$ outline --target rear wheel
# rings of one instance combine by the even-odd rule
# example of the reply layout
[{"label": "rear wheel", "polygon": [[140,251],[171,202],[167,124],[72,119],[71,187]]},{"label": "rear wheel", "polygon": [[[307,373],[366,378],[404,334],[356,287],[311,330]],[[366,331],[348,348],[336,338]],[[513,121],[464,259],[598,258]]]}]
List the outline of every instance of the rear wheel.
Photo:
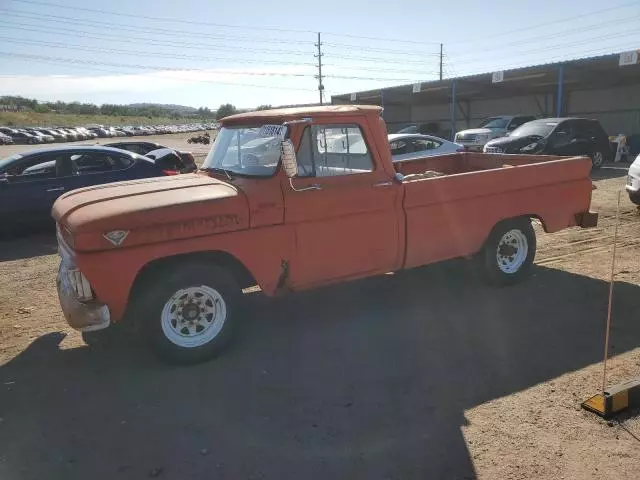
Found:
[{"label": "rear wheel", "polygon": [[600,151],[596,151],[591,154],[592,164],[593,169],[597,169],[601,168],[604,164],[605,163],[605,159],[604,154]]},{"label": "rear wheel", "polygon": [[172,363],[186,364],[204,361],[218,355],[229,342],[234,328],[239,303],[240,289],[232,276],[224,269],[207,265],[189,264],[177,269],[167,270],[167,275],[158,275],[152,283],[144,286],[147,294],[140,303],[138,312],[143,315],[144,321],[142,332],[159,356]]},{"label": "rear wheel", "polygon": [[481,256],[485,273],[488,281],[495,285],[507,285],[514,284],[528,274],[535,257],[536,247],[536,236],[530,221],[527,217],[502,222],[495,227],[488,238]]}]

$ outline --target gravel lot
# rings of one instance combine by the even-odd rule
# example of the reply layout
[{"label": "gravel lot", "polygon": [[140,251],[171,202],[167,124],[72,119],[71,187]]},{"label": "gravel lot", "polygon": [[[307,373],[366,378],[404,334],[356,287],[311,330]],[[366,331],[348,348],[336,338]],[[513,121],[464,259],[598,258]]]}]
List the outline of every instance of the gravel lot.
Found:
[{"label": "gravel lot", "polygon": [[[602,349],[616,198],[624,184],[625,168],[606,168],[595,174],[594,209],[601,213],[599,228],[588,230],[573,229],[550,235],[540,232],[535,275],[523,284],[503,289],[490,288],[468,275],[467,263],[458,261],[272,300],[255,295],[248,297],[248,310],[238,342],[225,355],[209,363],[186,368],[168,367],[131,341],[113,349],[92,350],[64,323],[55,292],[56,248],[53,236],[44,234],[0,244],[0,479],[214,479],[521,479],[640,478],[640,422],[635,411],[610,424],[580,409],[579,403],[600,389]],[[622,198],[613,318],[610,384],[640,374],[640,215],[624,194]],[[155,142],[185,148],[185,136],[161,136]]]}]

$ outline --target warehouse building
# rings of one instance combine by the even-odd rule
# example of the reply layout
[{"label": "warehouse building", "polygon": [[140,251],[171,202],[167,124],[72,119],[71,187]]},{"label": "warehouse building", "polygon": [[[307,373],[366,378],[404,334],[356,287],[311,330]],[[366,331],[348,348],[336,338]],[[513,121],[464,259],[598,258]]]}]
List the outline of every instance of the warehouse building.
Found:
[{"label": "warehouse building", "polygon": [[392,132],[410,124],[435,124],[438,135],[450,138],[457,131],[477,126],[487,116],[523,114],[539,117],[572,116],[592,118],[599,120],[609,135],[623,134],[628,136],[640,133],[640,51],[621,53],[474,75],[332,96],[332,104],[377,104],[384,108],[383,116]]}]

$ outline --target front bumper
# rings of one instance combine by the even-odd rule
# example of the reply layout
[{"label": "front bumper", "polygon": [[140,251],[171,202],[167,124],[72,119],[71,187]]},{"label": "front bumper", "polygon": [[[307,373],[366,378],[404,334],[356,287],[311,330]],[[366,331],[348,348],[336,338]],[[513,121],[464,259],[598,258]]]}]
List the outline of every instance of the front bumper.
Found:
[{"label": "front bumper", "polygon": [[480,144],[476,143],[465,143],[464,141],[456,140],[456,143],[458,143],[462,145],[465,149],[466,150],[471,151],[482,152],[485,144],[484,143]]},{"label": "front bumper", "polygon": [[61,307],[67,322],[73,328],[82,331],[91,331],[106,328],[110,325],[110,313],[107,306],[94,300],[87,302],[82,302],[77,299],[75,292],[68,279],[68,271],[64,263],[61,263],[56,281],[58,294]]}]

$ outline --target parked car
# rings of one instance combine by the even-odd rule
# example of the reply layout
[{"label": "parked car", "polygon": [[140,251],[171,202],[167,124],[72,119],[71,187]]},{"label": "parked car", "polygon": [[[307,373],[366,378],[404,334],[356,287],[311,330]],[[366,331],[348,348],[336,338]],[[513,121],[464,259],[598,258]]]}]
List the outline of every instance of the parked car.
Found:
[{"label": "parked car", "polygon": [[88,146],[71,146],[43,149],[19,154],[0,160],[0,229],[23,225],[35,226],[43,224],[50,220],[50,212],[55,199],[64,192],[83,187],[120,181],[176,174],[176,172],[166,172],[152,159],[121,150],[106,147]]},{"label": "parked car", "polygon": [[437,123],[433,122],[426,123],[414,124],[408,125],[397,131],[398,134],[416,134],[435,135],[438,131],[439,128]]},{"label": "parked car", "polygon": [[535,116],[519,115],[514,116],[504,116],[490,117],[486,119],[480,124],[478,128],[463,130],[456,133],[455,138],[455,142],[463,145],[466,149],[474,151],[481,151],[486,143],[491,139],[503,137],[525,123],[535,120]]},{"label": "parked car", "polygon": [[628,193],[630,201],[635,204],[640,206],[640,154],[639,154],[629,168],[626,186],[626,190]]},{"label": "parked car", "polygon": [[0,127],[0,133],[10,136],[15,144],[29,144],[33,145],[38,144],[43,142],[41,138],[30,133],[9,128],[5,127]]},{"label": "parked car", "polygon": [[0,145],[9,145],[14,143],[12,137],[3,133],[0,133]]},{"label": "parked car", "polygon": [[105,129],[101,127],[92,127],[88,128],[89,131],[94,133],[100,138],[108,138],[110,137],[109,132]]},{"label": "parked car", "polygon": [[388,136],[393,162],[409,160],[429,156],[464,151],[464,146],[434,136],[415,134],[390,134]]},{"label": "parked car", "polygon": [[19,131],[24,131],[33,135],[40,138],[40,143],[53,143],[56,139],[51,135],[44,133],[37,129],[31,128],[27,128]]},{"label": "parked car", "polygon": [[53,137],[55,142],[65,142],[66,140],[66,135],[65,135],[58,131],[53,129],[45,129],[41,128],[40,131]]},{"label": "parked car", "polygon": [[163,162],[171,162],[169,152],[162,151],[167,150],[174,153],[178,158],[173,162],[179,167],[175,169],[184,173],[197,170],[197,166],[193,154],[189,152],[175,150],[153,142],[145,142],[126,141],[122,142],[105,143],[104,146],[121,149],[142,155],[147,155],[154,151],[156,158],[160,156],[164,158]]},{"label": "parked car", "polygon": [[[86,342],[111,325],[136,319],[141,338],[147,339],[164,358],[183,364],[211,359],[226,345],[239,314],[243,288],[259,284],[264,295],[271,296],[461,257],[476,256],[491,284],[513,284],[527,275],[535,257],[536,237],[530,218],[539,218],[550,233],[572,226],[588,227],[597,224],[597,215],[590,212],[591,184],[585,158],[558,159],[543,157],[453,153],[448,163],[442,155],[392,164],[389,150],[378,147],[387,144],[387,131],[379,107],[342,105],[252,112],[226,117],[200,174],[187,174],[177,180],[168,178],[95,187],[61,196],[52,209],[60,230],[58,293],[64,316],[72,327],[84,330]],[[269,141],[261,151],[239,141],[244,132],[258,130]],[[324,139],[348,134],[344,151],[330,152]],[[322,123],[309,123],[308,118],[322,118]],[[429,175],[439,169],[440,178]]]},{"label": "parked car", "polygon": [[579,118],[548,118],[528,122],[512,132],[509,136],[492,140],[485,145],[484,149],[485,153],[516,153],[572,156],[583,155],[591,157],[593,168],[600,168],[604,163],[612,160],[612,153],[607,135],[598,121]]}]

